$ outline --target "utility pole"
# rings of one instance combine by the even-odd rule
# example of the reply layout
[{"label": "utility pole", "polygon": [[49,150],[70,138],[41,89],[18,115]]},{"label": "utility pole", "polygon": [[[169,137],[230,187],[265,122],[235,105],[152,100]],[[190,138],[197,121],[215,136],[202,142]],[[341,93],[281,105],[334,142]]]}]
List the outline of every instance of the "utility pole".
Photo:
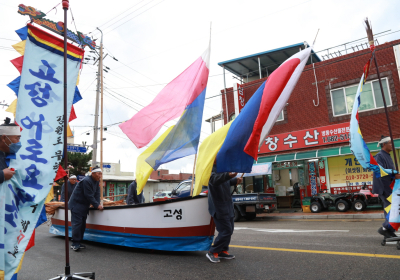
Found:
[{"label": "utility pole", "polygon": [[[92,167],[95,167],[97,162],[97,151],[98,131],[98,126],[99,106],[100,86],[100,72],[102,72],[101,63],[100,65],[100,60],[102,60],[102,55],[100,52],[100,56],[98,64],[97,83],[95,109],[94,127],[93,136],[93,148],[92,163]],[[103,35],[102,31],[98,28],[97,29],[102,33],[101,42],[103,41]]]},{"label": "utility pole", "polygon": [[[102,37],[100,47],[100,59],[99,63],[100,67],[101,83],[101,112],[100,116],[101,121],[100,130],[100,167],[102,170],[103,166],[103,86],[103,38],[103,34]],[[103,176],[101,176],[100,181],[100,202],[102,206],[103,204]],[[99,28],[100,32],[102,31]]]}]

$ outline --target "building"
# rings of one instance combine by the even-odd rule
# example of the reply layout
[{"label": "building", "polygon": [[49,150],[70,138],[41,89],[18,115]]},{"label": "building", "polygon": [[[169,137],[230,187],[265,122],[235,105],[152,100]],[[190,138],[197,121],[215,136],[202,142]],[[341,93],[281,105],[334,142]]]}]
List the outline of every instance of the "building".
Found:
[{"label": "building", "polygon": [[[371,54],[366,41],[352,46],[347,45],[345,50],[338,48],[328,50],[327,55],[320,56],[326,59],[322,61],[316,53],[312,55],[313,61],[309,60],[285,108],[281,113],[269,135],[261,147],[257,164],[268,162],[272,163],[272,174],[246,178],[244,184],[247,191],[270,191],[284,197],[295,183],[305,187],[308,196],[324,189],[334,194],[349,190],[357,192],[364,183],[371,186],[373,173],[363,169],[351,153],[349,146],[349,120],[354,98],[364,67]],[[232,87],[221,90],[224,123],[234,118],[258,88],[279,65],[297,49],[307,47],[306,42],[258,54],[243,57],[219,63],[221,67],[237,76],[241,83],[237,83]],[[400,96],[400,39],[382,44],[375,48],[392,127],[396,147],[400,146],[400,113],[397,100]],[[363,91],[359,115],[361,130],[370,150],[375,154],[380,148],[376,145],[382,135],[388,136],[389,132],[375,65],[372,65],[368,79]]]},{"label": "building", "polygon": [[[134,179],[134,172],[125,172],[121,171],[120,163],[103,163],[103,182],[104,190],[103,195],[108,199],[117,201],[125,197],[128,191],[128,188]],[[152,172],[143,190],[144,197],[146,202],[152,202],[155,194],[160,191],[170,191],[176,187],[178,183],[189,178],[192,174],[181,173],[179,174],[169,174],[169,171],[164,169],[160,169]]]}]

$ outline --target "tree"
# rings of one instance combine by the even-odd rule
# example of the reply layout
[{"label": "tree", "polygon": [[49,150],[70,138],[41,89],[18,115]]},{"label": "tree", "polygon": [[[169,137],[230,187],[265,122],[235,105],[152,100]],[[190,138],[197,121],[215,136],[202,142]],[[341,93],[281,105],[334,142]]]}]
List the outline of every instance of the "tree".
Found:
[{"label": "tree", "polygon": [[92,159],[92,150],[89,154],[83,153],[77,153],[67,152],[68,156],[68,163],[72,165],[74,167],[70,169],[70,173],[72,176],[72,174],[77,176],[79,175],[83,175],[89,171],[90,167],[89,161]]}]

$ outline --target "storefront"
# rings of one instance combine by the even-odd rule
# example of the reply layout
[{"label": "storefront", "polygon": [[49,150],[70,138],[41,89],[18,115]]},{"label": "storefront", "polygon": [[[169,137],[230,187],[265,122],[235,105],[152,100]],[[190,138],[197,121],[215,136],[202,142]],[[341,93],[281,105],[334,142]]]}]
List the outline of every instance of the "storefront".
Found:
[{"label": "storefront", "polygon": [[[362,168],[355,157],[352,154],[349,146],[333,147],[335,148],[313,150],[305,152],[275,155],[275,156],[260,157],[257,163],[272,162],[272,186],[274,191],[277,196],[288,196],[292,195],[293,187],[296,183],[305,190],[305,196],[310,196],[326,190],[328,192],[335,194],[349,191],[354,192],[359,191],[364,184],[372,190],[372,172]],[[374,156],[380,150],[376,142],[366,144]],[[396,147],[400,148],[400,138],[394,141]],[[396,149],[397,157],[400,158],[400,150]]]}]

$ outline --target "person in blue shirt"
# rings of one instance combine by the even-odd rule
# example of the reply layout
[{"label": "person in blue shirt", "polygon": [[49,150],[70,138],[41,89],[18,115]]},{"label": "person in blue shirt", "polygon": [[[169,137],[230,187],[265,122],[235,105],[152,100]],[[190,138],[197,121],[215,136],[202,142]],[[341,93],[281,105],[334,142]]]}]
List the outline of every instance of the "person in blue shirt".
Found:
[{"label": "person in blue shirt", "polygon": [[84,249],[87,247],[80,243],[83,239],[86,226],[86,222],[87,216],[89,212],[90,205],[93,205],[94,209],[103,210],[103,207],[100,203],[100,191],[99,182],[102,175],[102,171],[99,167],[95,167],[92,171],[91,176],[88,176],[78,183],[74,190],[68,203],[68,206],[71,212],[71,217],[72,235],[73,243],[71,247],[74,251],[78,251],[80,249]]},{"label": "person in blue shirt", "polygon": [[[68,192],[67,196],[69,201],[70,198],[77,184],[77,178],[75,175],[71,175],[69,178],[69,179],[67,182]],[[61,194],[61,198],[60,200],[61,202],[65,202],[65,184],[66,186],[65,182],[62,186]]]},{"label": "person in blue shirt", "polygon": [[21,136],[20,128],[18,125],[10,123],[11,119],[6,117],[4,124],[0,125],[0,184],[6,181],[11,179],[16,172],[9,168],[7,164],[6,159],[8,155],[17,153],[21,146],[20,140]]},{"label": "person in blue shirt", "polygon": [[[390,203],[387,199],[392,193],[390,186],[393,180],[390,175],[383,177],[377,178],[374,173],[373,178],[373,186],[372,193],[378,194],[383,203],[384,209],[385,220],[382,225],[383,226],[378,229],[378,233],[382,235],[386,238],[390,238],[397,237],[393,228],[389,223],[387,215],[385,209]],[[386,169],[390,169],[395,170],[395,166],[391,157],[390,154],[393,150],[391,138],[382,135],[381,139],[378,143],[378,147],[381,146],[381,150],[374,157],[379,165]],[[400,175],[396,174],[394,179],[400,179]]]}]

